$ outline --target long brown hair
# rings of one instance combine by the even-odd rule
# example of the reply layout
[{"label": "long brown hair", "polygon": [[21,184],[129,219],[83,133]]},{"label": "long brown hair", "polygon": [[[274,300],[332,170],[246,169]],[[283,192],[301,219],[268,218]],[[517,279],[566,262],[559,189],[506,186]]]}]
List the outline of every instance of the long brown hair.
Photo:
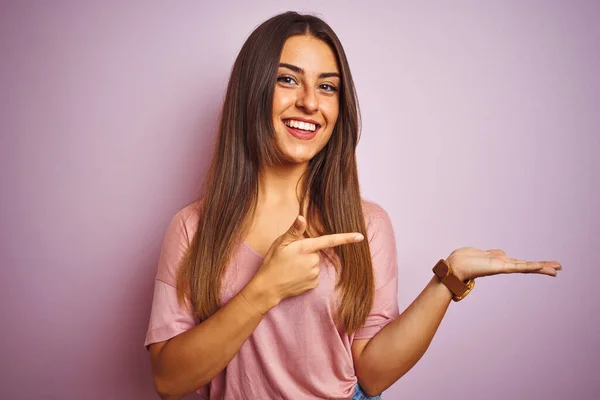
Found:
[{"label": "long brown hair", "polygon": [[[204,192],[199,210],[199,223],[187,255],[179,269],[178,292],[181,303],[188,295],[194,313],[201,322],[219,310],[221,281],[234,250],[240,245],[253,217],[258,197],[258,174],[261,163],[276,164],[284,159],[276,144],[272,115],[273,95],[281,52],[287,38],[294,35],[312,35],[328,44],[336,56],[341,78],[339,114],[331,137],[323,149],[309,161],[304,177],[299,213],[303,214],[303,205],[308,196],[307,209],[308,237],[343,232],[361,232],[367,237],[359,185],[355,151],[360,135],[360,116],[356,92],[345,53],[337,36],[325,22],[314,16],[288,12],[270,18],[255,29],[244,44],[233,66],[220,119],[218,137],[212,160],[204,182]],[[363,326],[373,304],[374,290],[374,277],[369,243],[365,240],[355,245],[335,247],[332,252],[322,252],[336,267],[338,274],[337,288],[340,294],[336,319],[350,333]]]}]

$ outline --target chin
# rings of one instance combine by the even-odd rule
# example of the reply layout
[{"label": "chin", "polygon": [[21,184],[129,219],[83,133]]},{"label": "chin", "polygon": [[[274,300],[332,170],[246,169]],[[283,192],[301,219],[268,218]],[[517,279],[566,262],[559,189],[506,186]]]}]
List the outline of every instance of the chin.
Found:
[{"label": "chin", "polygon": [[284,156],[286,162],[293,163],[305,163],[311,160],[317,153],[313,147],[315,145],[306,145],[291,143],[286,139],[277,141],[283,145],[280,145],[280,149]]},{"label": "chin", "polygon": [[315,156],[313,155],[309,155],[291,154],[290,152],[284,151],[285,157],[285,161],[291,164],[300,164],[307,163]]}]

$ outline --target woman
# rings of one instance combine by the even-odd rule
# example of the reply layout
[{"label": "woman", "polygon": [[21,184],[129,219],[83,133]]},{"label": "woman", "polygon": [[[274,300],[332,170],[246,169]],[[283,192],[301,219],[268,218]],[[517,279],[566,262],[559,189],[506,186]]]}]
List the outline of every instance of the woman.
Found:
[{"label": "woman", "polygon": [[397,303],[397,265],[395,240],[390,217],[378,204],[361,199],[355,156],[359,135],[358,103],[346,56],[339,40],[329,26],[316,17],[289,12],[273,17],[259,26],[248,38],[234,64],[222,112],[217,145],[205,184],[204,197],[179,211],[170,223],[161,252],[146,346],[150,349],[155,386],[163,399],[176,399],[195,391],[209,399],[352,399],[375,398],[415,365],[427,348],[451,300],[460,300],[473,288],[474,278],[500,273],[529,272],[555,276],[560,266],[557,262],[528,262],[512,259],[499,250],[458,249],[436,264],[435,274],[420,295],[400,316]]}]

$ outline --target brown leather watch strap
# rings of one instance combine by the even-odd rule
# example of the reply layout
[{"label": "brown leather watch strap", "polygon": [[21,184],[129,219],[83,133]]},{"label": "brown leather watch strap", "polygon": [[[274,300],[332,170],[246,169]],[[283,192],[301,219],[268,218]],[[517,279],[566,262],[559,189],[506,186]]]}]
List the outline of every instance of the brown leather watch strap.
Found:
[{"label": "brown leather watch strap", "polygon": [[457,278],[455,274],[449,273],[441,282],[448,287],[456,297],[463,297],[466,292],[470,290],[467,284],[464,283]]},{"label": "brown leather watch strap", "polygon": [[473,279],[471,279],[465,283],[453,274],[452,270],[445,260],[442,259],[434,266],[433,271],[441,281],[453,294],[453,301],[459,301],[467,295],[473,288],[475,283]]}]

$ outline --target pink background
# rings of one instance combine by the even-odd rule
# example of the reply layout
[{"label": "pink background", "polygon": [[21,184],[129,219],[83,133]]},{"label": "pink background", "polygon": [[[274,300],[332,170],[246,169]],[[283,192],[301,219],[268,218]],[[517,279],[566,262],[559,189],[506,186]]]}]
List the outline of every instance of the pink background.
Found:
[{"label": "pink background", "polygon": [[242,2],[128,2],[2,2],[0,9],[0,79],[1,289],[0,391],[6,399],[154,399],[147,354],[142,345],[148,321],[156,263],[164,231],[171,216],[197,193],[212,148],[217,117],[231,65],[245,38],[258,23],[285,9],[319,12],[335,29],[346,48],[362,104],[364,127],[358,154],[363,196],[381,204],[391,215],[398,240],[401,308],[405,308],[427,283],[434,263],[457,247],[502,248],[511,256],[527,259],[557,259],[565,266],[559,278],[519,275],[483,278],[465,301],[451,306],[430,348],[419,364],[384,394],[385,399],[437,399],[452,391],[451,399],[600,399],[600,301],[597,293],[600,238],[600,47],[600,7],[594,1],[470,1],[444,2],[359,2],[263,1],[251,7]]}]

